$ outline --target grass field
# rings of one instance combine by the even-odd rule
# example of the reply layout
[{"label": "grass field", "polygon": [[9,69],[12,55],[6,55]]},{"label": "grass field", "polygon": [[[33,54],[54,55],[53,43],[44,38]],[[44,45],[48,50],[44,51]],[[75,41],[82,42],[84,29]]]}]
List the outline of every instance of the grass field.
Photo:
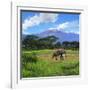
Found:
[{"label": "grass field", "polygon": [[65,51],[67,52],[67,58],[66,56],[65,60],[60,60],[58,57],[58,60],[52,59],[52,55],[54,51],[55,50],[33,50],[31,51],[23,51],[22,54],[22,58],[21,56],[22,60],[21,58],[22,62],[21,60],[22,63],[21,76],[25,78],[28,77],[40,77],[55,76],[62,76],[75,75],[79,75],[79,52],[75,50],[69,50]]}]

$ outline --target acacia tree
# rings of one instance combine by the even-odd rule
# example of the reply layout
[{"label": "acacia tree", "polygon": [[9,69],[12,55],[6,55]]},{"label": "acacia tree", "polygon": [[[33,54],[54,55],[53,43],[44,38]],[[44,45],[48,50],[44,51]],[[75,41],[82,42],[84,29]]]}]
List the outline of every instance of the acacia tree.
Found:
[{"label": "acacia tree", "polygon": [[75,41],[71,42],[71,46],[75,51],[75,49],[79,49],[79,42]]},{"label": "acacia tree", "polygon": [[79,49],[79,42],[78,41],[74,41],[68,42],[69,41],[64,41],[62,44],[63,47],[67,49],[71,49],[76,50],[74,49]]},{"label": "acacia tree", "polygon": [[24,47],[22,48],[29,49],[33,49],[31,50],[36,49],[34,50],[39,49],[47,49],[54,48],[54,43],[56,42],[57,38],[54,36],[50,36],[42,38],[40,38],[34,35],[30,35],[26,36],[26,37],[22,42],[22,43]]},{"label": "acacia tree", "polygon": [[37,41],[41,42],[38,44],[40,45],[42,49],[47,49],[54,48],[54,44],[58,38],[57,38],[54,36],[47,36],[49,37],[42,38]]},{"label": "acacia tree", "polygon": [[37,41],[39,37],[38,37],[34,35],[27,35],[23,41],[22,42],[22,46],[26,49],[35,49],[37,47],[35,47],[38,42]]},{"label": "acacia tree", "polygon": [[62,44],[63,47],[67,49],[68,47],[69,49],[70,43],[71,42],[66,41],[65,40]]},{"label": "acacia tree", "polygon": [[62,47],[61,43],[60,42],[56,42],[55,44],[55,48],[59,48]]}]

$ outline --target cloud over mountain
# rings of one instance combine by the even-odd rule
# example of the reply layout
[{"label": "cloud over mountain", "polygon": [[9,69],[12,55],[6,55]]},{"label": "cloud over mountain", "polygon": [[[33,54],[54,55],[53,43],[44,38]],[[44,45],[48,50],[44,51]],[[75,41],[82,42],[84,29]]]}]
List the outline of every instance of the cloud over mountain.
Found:
[{"label": "cloud over mountain", "polygon": [[79,22],[76,20],[72,21],[67,21],[56,25],[56,27],[54,27],[48,28],[52,30],[57,30],[62,31],[68,33],[75,33],[79,34],[80,33],[79,30]]}]

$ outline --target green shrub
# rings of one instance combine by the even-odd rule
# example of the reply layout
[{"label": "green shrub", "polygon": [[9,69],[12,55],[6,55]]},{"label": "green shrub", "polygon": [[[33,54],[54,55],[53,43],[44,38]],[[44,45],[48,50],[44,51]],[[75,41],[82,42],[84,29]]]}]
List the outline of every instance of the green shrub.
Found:
[{"label": "green shrub", "polygon": [[79,62],[75,62],[73,63],[68,63],[63,65],[62,68],[64,75],[79,75]]},{"label": "green shrub", "polygon": [[77,67],[78,65],[79,67],[79,62],[75,62],[73,63],[67,63],[62,65],[62,69],[73,69]]},{"label": "green shrub", "polygon": [[30,75],[30,71],[28,71],[28,70],[23,68],[22,71],[22,75],[20,76],[25,77],[29,77]]},{"label": "green shrub", "polygon": [[32,63],[36,63],[38,60],[38,59],[35,53],[29,54],[31,55],[27,54],[24,53],[22,56],[22,60],[24,61],[21,62],[26,63],[30,63],[28,62]]}]

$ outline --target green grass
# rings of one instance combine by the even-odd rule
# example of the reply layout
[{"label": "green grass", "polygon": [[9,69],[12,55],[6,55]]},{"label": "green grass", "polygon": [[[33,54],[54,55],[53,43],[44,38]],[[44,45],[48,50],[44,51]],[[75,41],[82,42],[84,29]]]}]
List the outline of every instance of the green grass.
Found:
[{"label": "green grass", "polygon": [[61,60],[57,59],[59,60],[52,59],[52,55],[54,51],[55,50],[35,50],[31,51],[23,51],[22,56],[22,77],[40,77],[55,76],[60,76],[75,75],[79,75],[79,52],[77,51],[67,50],[67,58],[66,56],[65,60]]}]

